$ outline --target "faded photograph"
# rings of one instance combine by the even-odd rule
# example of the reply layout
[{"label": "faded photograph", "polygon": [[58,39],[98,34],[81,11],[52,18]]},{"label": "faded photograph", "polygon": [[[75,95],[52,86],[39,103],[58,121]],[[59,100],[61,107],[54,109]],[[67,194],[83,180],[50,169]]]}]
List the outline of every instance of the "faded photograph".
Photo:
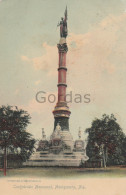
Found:
[{"label": "faded photograph", "polygon": [[[76,179],[85,179],[94,178],[98,179],[121,178],[125,179],[126,173],[126,105],[125,101],[126,97],[126,57],[125,53],[126,47],[126,0],[61,0],[1,0],[0,3],[0,101],[0,180],[2,181],[6,178],[8,182],[16,182],[12,178],[22,179],[27,178],[38,179],[39,182],[42,178],[49,179]],[[82,184],[71,186],[72,185],[49,186],[49,189],[84,190],[86,187]],[[24,188],[19,185],[13,183],[13,188]],[[35,185],[33,188],[39,189],[44,187]],[[120,195],[124,195],[124,191]]]}]

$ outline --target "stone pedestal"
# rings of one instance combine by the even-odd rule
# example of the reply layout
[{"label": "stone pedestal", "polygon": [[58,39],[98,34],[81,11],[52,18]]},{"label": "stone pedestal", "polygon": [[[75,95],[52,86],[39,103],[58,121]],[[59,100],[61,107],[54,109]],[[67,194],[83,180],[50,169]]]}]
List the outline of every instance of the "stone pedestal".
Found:
[{"label": "stone pedestal", "polygon": [[24,163],[24,166],[38,166],[42,167],[40,166],[53,167],[53,166],[60,167],[79,167],[81,164],[82,163],[88,160],[88,157],[84,155],[86,154],[83,152],[71,152],[65,151],[67,152],[63,151],[65,152],[60,152],[58,155],[53,153],[37,152],[34,153],[28,161]]},{"label": "stone pedestal", "polygon": [[45,140],[41,140],[39,143],[39,148],[38,146],[37,152],[34,153],[27,162],[24,163],[24,166],[59,166],[64,167],[68,166],[73,167],[77,167],[81,165],[83,163],[88,160],[88,158],[86,154],[86,150],[85,148],[84,141],[80,139],[74,142],[71,134],[70,131],[62,131],[60,125],[58,124],[52,134],[49,141]]}]

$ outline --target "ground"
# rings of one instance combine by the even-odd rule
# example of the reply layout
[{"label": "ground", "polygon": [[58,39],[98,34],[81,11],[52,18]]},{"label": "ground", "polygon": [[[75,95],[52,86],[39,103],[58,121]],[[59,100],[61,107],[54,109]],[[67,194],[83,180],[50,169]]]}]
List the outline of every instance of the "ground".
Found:
[{"label": "ground", "polygon": [[[108,178],[115,177],[119,177],[123,178],[126,177],[126,167],[116,167],[98,168],[55,168],[49,168],[39,167],[41,168],[35,167],[37,168],[28,168],[12,169],[8,169],[7,172],[7,176],[5,177],[30,177],[37,178],[35,177],[43,178],[41,177],[52,178],[96,178],[105,178],[110,177]],[[0,169],[0,178],[4,177],[3,176],[3,171],[4,170]]]}]

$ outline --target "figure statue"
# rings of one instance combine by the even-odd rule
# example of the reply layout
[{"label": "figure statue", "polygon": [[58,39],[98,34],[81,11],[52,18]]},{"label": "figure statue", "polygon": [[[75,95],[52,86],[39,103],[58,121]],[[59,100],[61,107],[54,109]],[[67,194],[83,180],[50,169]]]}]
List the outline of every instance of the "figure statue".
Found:
[{"label": "figure statue", "polygon": [[59,123],[57,123],[56,130],[58,133],[61,129],[61,125],[60,127]]},{"label": "figure statue", "polygon": [[61,130],[61,125],[60,127],[59,123],[57,123],[56,127],[51,137],[51,139],[57,138],[61,138],[60,132]]},{"label": "figure statue", "polygon": [[79,126],[78,136],[80,140],[81,138],[81,130]]},{"label": "figure statue", "polygon": [[44,128],[42,128],[42,140],[46,140],[46,136],[45,133]]},{"label": "figure statue", "polygon": [[65,15],[64,19],[62,16],[60,23],[56,26],[60,26],[60,35],[61,39],[62,37],[66,38],[68,34],[67,25],[67,6],[66,8],[64,16]]}]

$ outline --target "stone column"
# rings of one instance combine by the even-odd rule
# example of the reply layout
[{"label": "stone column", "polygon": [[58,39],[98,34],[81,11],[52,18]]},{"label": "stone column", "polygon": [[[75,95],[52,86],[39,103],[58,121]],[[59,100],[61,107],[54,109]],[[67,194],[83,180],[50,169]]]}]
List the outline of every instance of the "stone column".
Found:
[{"label": "stone column", "polygon": [[66,81],[66,75],[67,71],[66,64],[66,56],[68,49],[65,38],[60,38],[60,40],[59,44],[57,44],[59,56],[58,76],[58,101],[55,107],[53,112],[55,120],[54,125],[54,131],[58,123],[60,124],[62,132],[64,130],[69,130],[69,117],[71,112],[69,111],[69,107],[67,106],[66,97],[66,90],[67,86]]}]

